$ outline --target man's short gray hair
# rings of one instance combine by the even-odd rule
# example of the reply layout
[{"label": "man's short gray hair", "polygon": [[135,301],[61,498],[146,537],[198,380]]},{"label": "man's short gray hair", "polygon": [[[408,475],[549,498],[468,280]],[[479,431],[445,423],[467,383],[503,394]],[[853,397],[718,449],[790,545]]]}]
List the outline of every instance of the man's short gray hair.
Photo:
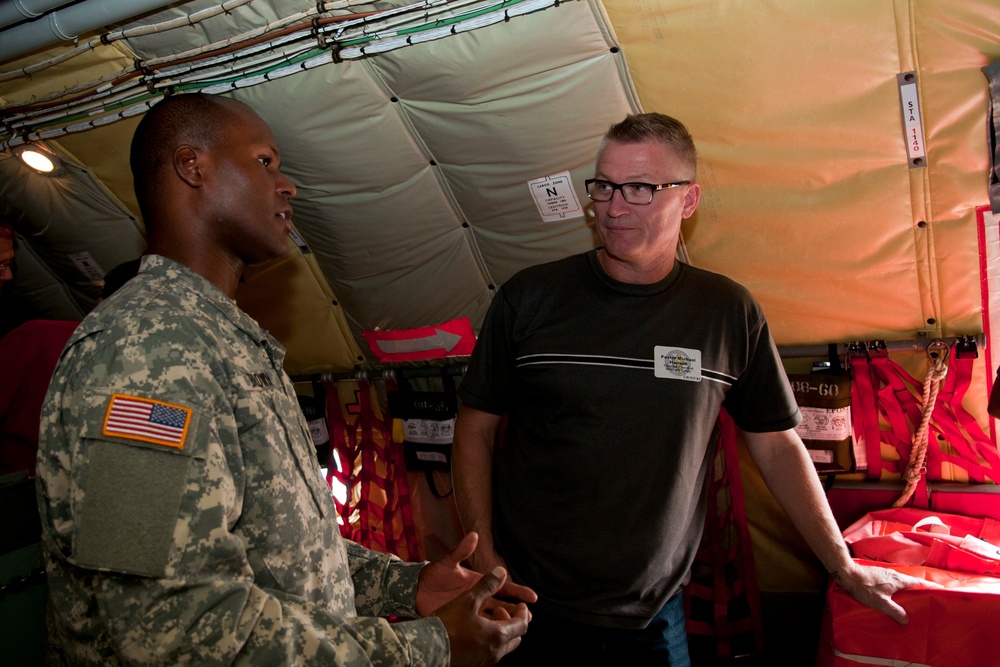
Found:
[{"label": "man's short gray hair", "polygon": [[624,143],[636,143],[652,139],[659,141],[672,150],[690,169],[690,173],[683,176],[693,180],[696,174],[697,154],[693,139],[685,125],[676,119],[661,113],[653,112],[640,114],[630,114],[623,120],[611,126],[606,133],[599,147],[598,160],[605,148],[612,141]]}]

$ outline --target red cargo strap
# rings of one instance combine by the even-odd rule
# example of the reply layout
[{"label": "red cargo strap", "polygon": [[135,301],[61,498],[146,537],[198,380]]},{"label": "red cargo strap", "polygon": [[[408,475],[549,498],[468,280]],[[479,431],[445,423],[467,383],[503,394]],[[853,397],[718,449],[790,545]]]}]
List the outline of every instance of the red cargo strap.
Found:
[{"label": "red cargo strap", "polygon": [[[913,414],[902,406],[910,402],[904,380],[898,376],[899,367],[889,360],[884,346],[867,349],[854,349],[850,355],[850,363],[854,379],[852,386],[852,406],[855,438],[860,432],[864,440],[868,461],[868,478],[879,479],[883,470],[890,472],[900,472],[900,463],[906,464],[910,448],[910,440],[907,414]],[[900,453],[901,462],[883,460],[880,443],[888,443]],[[890,428],[881,428],[881,419],[886,422]]]},{"label": "red cargo strap", "polygon": [[[861,426],[868,456],[868,478],[879,479],[883,470],[892,473],[903,473],[911,455],[912,442],[911,427],[913,433],[917,430],[921,421],[921,411],[909,386],[921,387],[904,369],[890,359],[884,344],[873,343],[864,351],[860,348],[852,348],[850,361],[855,380],[852,384],[852,409],[855,413],[855,433]],[[887,461],[883,459],[880,445],[883,441],[899,453],[899,461]],[[916,490],[917,502],[925,507],[928,503],[925,482],[922,475]],[[889,428],[880,427],[883,420]]]},{"label": "red cargo strap", "polygon": [[[868,478],[879,479],[883,470],[902,473],[911,458],[920,458],[920,451],[911,452],[915,438],[928,443],[915,496],[917,505],[926,507],[927,494],[922,486],[928,481],[943,481],[943,464],[947,463],[967,472],[972,483],[1000,482],[1000,455],[990,439],[962,403],[970,384],[976,354],[974,342],[964,339],[952,345],[946,376],[935,394],[928,395],[926,383],[919,383],[900,366],[888,358],[883,346],[852,347],[849,357],[854,378],[852,389],[853,425],[855,436],[863,439],[869,457]],[[884,442],[899,451],[900,462],[883,461],[880,455],[879,442]],[[933,406],[929,421],[923,419],[924,402]],[[887,423],[890,428],[881,428],[881,423]]]},{"label": "red cargo strap", "polygon": [[359,379],[357,418],[351,424],[345,418],[336,387],[333,383],[327,383],[327,416],[331,438],[330,460],[328,465],[327,480],[330,485],[335,477],[347,490],[345,503],[334,499],[341,522],[341,534],[346,538],[372,549],[397,555],[405,560],[419,560],[419,551],[401,448],[395,445],[384,422],[376,417],[372,408],[369,383]]},{"label": "red cargo strap", "polygon": [[860,344],[852,346],[848,355],[848,360],[853,378],[852,387],[852,429],[855,440],[860,439],[866,451],[868,478],[878,480],[882,471],[881,438],[876,395],[867,351]]},{"label": "red cargo strap", "polygon": [[931,479],[941,479],[941,462],[948,462],[966,471],[973,482],[981,483],[990,481],[1000,484],[1000,456],[992,441],[962,404],[965,395],[971,383],[972,370],[977,354],[972,343],[972,350],[968,341],[960,341],[952,346],[948,377],[939,394],[933,417],[932,425],[938,436],[955,449],[956,454],[938,450],[933,452],[935,459],[934,469],[929,468],[928,473]]},{"label": "red cargo strap", "polygon": [[[691,580],[684,588],[684,600],[689,638],[705,637],[714,640],[717,656],[729,656],[763,649],[763,631],[758,587],[740,473],[736,426],[724,410],[720,415],[717,453],[711,469],[707,492],[707,509],[703,538],[693,566]],[[728,507],[718,501],[728,495]]]}]

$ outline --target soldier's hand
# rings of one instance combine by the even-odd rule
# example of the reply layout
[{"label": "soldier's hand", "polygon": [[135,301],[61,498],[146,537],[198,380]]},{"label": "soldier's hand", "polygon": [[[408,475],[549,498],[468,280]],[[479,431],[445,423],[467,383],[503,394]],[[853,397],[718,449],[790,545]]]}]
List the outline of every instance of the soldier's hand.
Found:
[{"label": "soldier's hand", "polygon": [[507,578],[506,570],[498,567],[488,574],[482,576],[474,586],[434,612],[443,622],[448,634],[451,651],[451,666],[456,667],[477,667],[492,665],[519,645],[521,636],[527,631],[530,615],[525,603],[514,604],[497,602],[492,596],[500,590]]},{"label": "soldier's hand", "polygon": [[[430,563],[422,569],[419,576],[416,597],[416,609],[420,615],[425,616],[430,614],[476,584],[482,576],[479,572],[462,567],[461,562],[468,559],[474,552],[478,543],[478,536],[474,531],[466,535],[455,549]],[[531,603],[537,601],[537,595],[529,588],[509,581],[505,581],[498,593],[504,597],[516,601]],[[491,616],[498,607],[506,604],[490,598],[484,605],[484,612]],[[517,605],[508,605],[510,614],[514,613]]]}]

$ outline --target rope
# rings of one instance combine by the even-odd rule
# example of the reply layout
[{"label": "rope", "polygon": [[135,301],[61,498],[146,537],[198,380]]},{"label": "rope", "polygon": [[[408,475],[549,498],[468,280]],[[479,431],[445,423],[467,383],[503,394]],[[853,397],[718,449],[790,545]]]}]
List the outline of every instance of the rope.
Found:
[{"label": "rope", "polygon": [[948,368],[944,361],[945,355],[939,354],[934,358],[933,365],[929,367],[923,385],[923,394],[921,422],[913,437],[910,461],[902,475],[906,485],[901,496],[892,506],[898,508],[904,506],[911,498],[919,482],[926,472],[925,461],[928,445],[928,431],[941,383],[947,375]]}]

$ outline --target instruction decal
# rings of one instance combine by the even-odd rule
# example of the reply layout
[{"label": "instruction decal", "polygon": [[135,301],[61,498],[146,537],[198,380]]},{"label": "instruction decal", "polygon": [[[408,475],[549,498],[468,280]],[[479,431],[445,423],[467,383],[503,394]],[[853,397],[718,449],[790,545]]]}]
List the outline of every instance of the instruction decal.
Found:
[{"label": "instruction decal", "polygon": [[74,263],[82,274],[92,283],[97,284],[104,280],[105,272],[90,253],[86,251],[71,253],[67,255]]},{"label": "instruction decal", "polygon": [[583,212],[580,202],[573,187],[571,175],[568,171],[529,181],[528,185],[536,205],[544,222],[555,221],[581,216]]},{"label": "instruction decal", "polygon": [[446,420],[438,420],[414,418],[402,420],[404,440],[420,444],[429,444],[444,445],[453,443],[455,418],[453,417]]},{"label": "instruction decal", "polygon": [[851,436],[851,414],[850,407],[828,408],[801,406],[802,420],[795,430],[803,440],[830,441],[843,441]]}]

